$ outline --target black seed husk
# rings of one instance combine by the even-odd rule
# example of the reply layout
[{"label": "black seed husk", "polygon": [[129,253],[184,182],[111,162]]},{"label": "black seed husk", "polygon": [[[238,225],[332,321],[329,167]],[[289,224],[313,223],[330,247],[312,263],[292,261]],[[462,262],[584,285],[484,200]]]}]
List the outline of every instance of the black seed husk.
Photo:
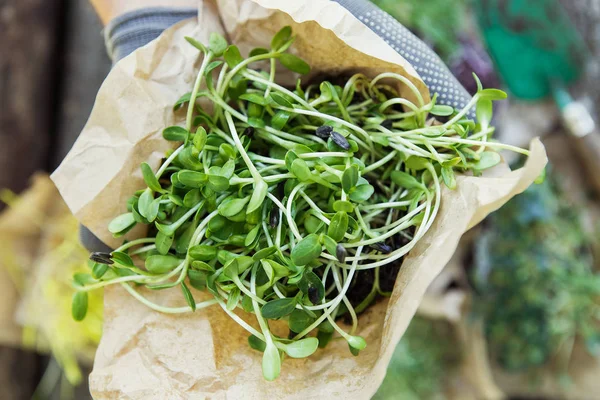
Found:
[{"label": "black seed husk", "polygon": [[310,286],[308,289],[308,297],[311,302],[312,303],[316,305],[317,303],[318,305],[320,298],[319,300],[318,291],[316,287]]},{"label": "black seed husk", "polygon": [[381,126],[387,129],[392,129],[393,125],[392,127],[393,122],[392,120],[386,119],[381,124]]},{"label": "black seed husk", "polygon": [[279,223],[279,209],[277,208],[273,208],[270,213],[270,227],[273,228],[277,227]]},{"label": "black seed husk", "polygon": [[285,195],[285,182],[287,181],[282,181],[277,185],[276,189],[276,192],[280,199],[284,197]]},{"label": "black seed husk", "polygon": [[247,127],[244,131],[243,133],[244,135],[250,137],[248,138],[252,138],[254,134],[255,130],[253,127]]},{"label": "black seed husk", "polygon": [[324,125],[316,129],[315,135],[316,134],[319,137],[323,139],[328,139],[333,130],[332,126]]},{"label": "black seed husk", "polygon": [[94,262],[102,264],[111,265],[115,262],[113,261],[110,253],[100,252],[94,252],[89,256],[90,260],[94,261]]},{"label": "black seed husk", "polygon": [[349,150],[350,149],[350,145],[345,137],[338,133],[334,131],[335,132],[331,132],[331,136],[330,136],[333,142],[338,146],[345,150]]},{"label": "black seed husk", "polygon": [[347,252],[345,248],[340,244],[339,243],[336,247],[336,256],[339,262],[344,263],[347,255]]},{"label": "black seed husk", "polygon": [[378,243],[376,243],[369,246],[374,249],[383,253],[388,254],[392,252],[393,250],[394,249],[390,246],[382,242]]}]

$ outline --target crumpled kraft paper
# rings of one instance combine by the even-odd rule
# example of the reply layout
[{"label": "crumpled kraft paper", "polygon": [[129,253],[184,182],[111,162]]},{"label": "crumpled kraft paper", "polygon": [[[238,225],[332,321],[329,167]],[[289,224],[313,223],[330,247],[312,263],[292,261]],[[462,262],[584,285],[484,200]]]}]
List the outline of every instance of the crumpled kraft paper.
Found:
[{"label": "crumpled kraft paper", "polygon": [[[394,349],[415,312],[426,289],[450,258],[462,234],[517,193],[523,191],[541,172],[546,162],[543,146],[536,139],[531,145],[532,155],[523,170],[510,172],[505,165],[493,178],[459,177],[457,191],[444,190],[441,211],[431,229],[405,260],[390,300],[378,303],[359,318],[360,333],[370,344],[358,357],[352,357],[345,342],[337,341],[308,359],[284,361],[281,378],[274,382],[265,382],[261,372],[261,355],[249,348],[246,341],[248,334],[217,307],[179,316],[165,315],[149,310],[117,286],[105,290],[105,328],[89,384],[96,399],[255,399],[278,398],[307,400],[325,397],[368,400],[381,382]],[[162,128],[183,121],[183,115],[173,115],[172,104],[183,94],[190,91],[198,63],[197,51],[184,41],[184,36],[190,35],[205,43],[211,31],[224,31],[243,52],[253,46],[267,47],[273,34],[285,25],[291,25],[297,37],[295,51],[312,65],[314,72],[328,75],[361,71],[371,76],[384,71],[398,72],[410,79],[427,95],[426,88],[411,66],[380,38],[338,4],[327,0],[220,0],[215,4],[200,4],[198,21],[187,21],[166,31],[159,38],[118,63],[101,88],[88,123],[74,147],[53,177],[67,204],[80,220],[109,245],[119,244],[107,232],[108,221],[123,212],[128,196],[143,185],[139,164],[147,159],[154,168],[170,145],[160,137]],[[143,294],[163,304],[182,304],[181,292],[174,290]],[[203,294],[195,293],[200,302]]]}]

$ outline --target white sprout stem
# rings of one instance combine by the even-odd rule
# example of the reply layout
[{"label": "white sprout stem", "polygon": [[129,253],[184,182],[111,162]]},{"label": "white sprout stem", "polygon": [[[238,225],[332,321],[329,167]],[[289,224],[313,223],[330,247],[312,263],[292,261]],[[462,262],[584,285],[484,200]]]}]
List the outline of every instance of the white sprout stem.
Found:
[{"label": "white sprout stem", "polygon": [[353,277],[358,265],[358,257],[362,251],[363,247],[358,247],[356,253],[357,259],[353,262],[349,273],[341,292],[336,297],[332,303],[331,307],[325,310],[323,314],[312,324],[294,337],[294,340],[298,340],[306,335],[322,323],[337,307],[342,300],[349,287]]},{"label": "white sprout stem", "polygon": [[469,103],[455,116],[450,120],[443,124],[444,127],[447,128],[453,125],[457,122],[461,120],[470,110],[472,108],[475,106],[480,97],[479,94],[475,94]]},{"label": "white sprout stem", "polygon": [[229,67],[227,63],[224,63],[219,73],[219,75],[217,81],[216,90],[218,94],[223,86],[223,82],[227,74]]},{"label": "white sprout stem", "polygon": [[[274,82],[275,78],[276,66],[276,59],[271,57],[270,62],[270,73],[269,80],[270,82]],[[268,98],[271,90],[271,86],[267,85],[267,87],[265,91],[264,98]]]},{"label": "white sprout stem", "polygon": [[296,195],[305,185],[303,184],[299,184],[293,189],[288,198],[287,206],[286,211],[286,218],[288,222],[288,225],[294,236],[299,240],[303,239],[297,228],[297,226],[292,216],[292,207],[293,201]]},{"label": "white sprout stem", "polygon": [[363,219],[359,209],[359,207],[355,207],[355,214],[357,218],[359,225],[362,229],[365,234],[370,237],[377,242],[381,241],[381,239],[379,239],[379,234],[375,232],[373,232]]},{"label": "white sprout stem", "polygon": [[248,154],[251,160],[264,163],[267,164],[272,164],[278,166],[284,166],[285,164],[285,160],[277,159],[256,154],[256,153],[249,152]]},{"label": "white sprout stem", "polygon": [[367,165],[363,171],[363,174],[365,174],[375,170],[381,167],[386,164],[397,156],[397,151],[394,150],[387,155],[376,162],[368,166]]},{"label": "white sprout stem", "polygon": [[156,174],[156,178],[159,179],[170,164],[178,155],[183,149],[184,147],[182,144],[181,146],[173,151],[173,152],[159,169]]},{"label": "white sprout stem", "polygon": [[247,323],[232,311],[228,310],[225,304],[222,300],[216,300],[221,307],[232,319],[249,332],[253,335],[264,341],[265,341],[265,336],[257,330]]},{"label": "white sprout stem", "polygon": [[373,104],[373,100],[372,99],[368,99],[358,104],[348,106],[347,109],[350,112],[361,109],[370,105]]},{"label": "white sprout stem", "polygon": [[[158,283],[166,280],[174,276],[181,270],[180,274],[178,278],[172,285],[176,285],[180,283],[185,279],[191,261],[188,248],[188,253],[185,259],[176,269],[172,271],[157,282],[153,281],[147,283]],[[196,229],[193,234],[190,243],[193,243],[191,247],[198,244],[201,240],[205,232],[206,227],[210,221],[219,211],[215,211],[208,215],[203,221]],[[198,206],[202,206],[202,203],[199,203]]]},{"label": "white sprout stem", "polygon": [[371,263],[361,265],[356,269],[361,270],[371,269],[392,263],[405,255],[413,248],[423,235],[427,232],[428,226],[426,222],[430,217],[430,206],[431,200],[428,198],[424,221],[419,227],[412,241],[392,253],[380,256],[375,255],[368,257],[371,259],[375,259],[379,258],[381,260]]},{"label": "white sprout stem", "polygon": [[419,113],[419,108],[411,102],[409,100],[401,98],[393,98],[380,105],[379,110],[384,113],[386,109],[392,106],[397,104],[404,105],[408,107],[416,113]]},{"label": "white sprout stem", "polygon": [[[231,145],[235,145],[235,144],[231,136],[226,134],[225,132],[220,129],[216,127],[213,127],[210,129],[220,137],[225,140]],[[219,148],[213,146],[205,145],[203,150],[209,150],[218,152]]]},{"label": "white sprout stem", "polygon": [[140,254],[156,249],[156,245],[152,244],[140,248],[130,253],[131,256]]},{"label": "white sprout stem", "polygon": [[250,159],[243,146],[237,133],[237,131],[231,115],[228,111],[224,114],[229,125],[230,131],[236,146],[246,165],[251,174],[256,181],[264,179],[262,177]]},{"label": "white sprout stem", "polygon": [[[268,183],[271,183],[287,179],[291,179],[295,177],[293,174],[288,173],[284,174],[272,175],[262,177],[263,180]],[[230,185],[247,184],[255,182],[254,178],[242,178],[232,177],[230,180]]]},{"label": "white sprout stem", "polygon": [[421,151],[416,151],[403,146],[396,143],[392,143],[390,142],[389,146],[393,148],[398,151],[399,151],[408,155],[420,157],[430,158],[427,156],[423,156],[422,152],[425,150],[421,149],[419,150]]},{"label": "white sprout stem", "polygon": [[379,203],[376,204],[359,206],[363,210],[370,210],[383,209],[399,207],[407,206],[411,204],[411,201],[401,201],[397,202]]},{"label": "white sprout stem", "polygon": [[[406,216],[403,217],[399,219],[398,219],[392,223],[386,223],[386,226],[384,226],[380,228],[376,228],[372,229],[374,232],[387,231],[394,228],[399,225],[405,222],[406,220],[405,221]],[[426,203],[423,203],[418,206],[410,213],[414,216],[421,212],[426,206]]]},{"label": "white sprout stem", "polygon": [[259,297],[245,286],[243,282],[241,281],[239,277],[234,277],[233,281],[243,293],[247,295],[255,301],[262,305],[266,304],[267,302]]},{"label": "white sprout stem", "polygon": [[259,61],[272,58],[274,56],[273,53],[267,53],[248,58],[234,67],[226,76],[223,81],[221,86],[219,87],[220,91],[218,93],[220,97],[223,97],[225,91],[229,85],[229,83],[234,76],[244,68],[250,64]]},{"label": "white sprout stem", "polygon": [[282,219],[283,211],[280,209],[276,211],[279,213],[278,216],[279,221],[278,222],[276,234],[276,238],[275,243],[278,248],[281,248],[281,237],[283,222],[283,217]]},{"label": "white sprout stem", "polygon": [[432,215],[428,220],[427,224],[424,230],[426,232],[428,231],[435,220],[441,203],[441,189],[439,179],[436,172],[434,168],[431,164],[427,164],[427,168],[433,177],[435,188],[434,194],[436,198],[434,208]]},{"label": "white sprout stem", "polygon": [[412,82],[405,77],[401,75],[394,73],[382,73],[373,79],[370,84],[370,88],[374,87],[377,82],[382,79],[389,78],[397,79],[409,87],[419,102],[420,106],[424,106],[425,104],[424,100],[420,92]]},{"label": "white sprout stem", "polygon": [[[347,104],[348,97],[352,89],[356,84],[357,81],[362,80],[366,80],[367,78],[364,74],[358,73],[352,76],[347,82],[342,92],[342,102],[346,102]],[[362,103],[371,104],[365,102],[371,101],[372,103],[372,99],[369,99]],[[347,108],[350,110],[350,107]]]},{"label": "white sprout stem", "polygon": [[192,121],[194,110],[196,103],[196,98],[198,94],[203,78],[206,68],[213,56],[212,51],[205,55],[198,74],[191,94],[186,117],[186,128],[189,133],[192,127]]},{"label": "white sprout stem", "polygon": [[117,283],[133,281],[143,281],[147,280],[152,277],[140,275],[132,275],[130,276],[126,276],[113,279],[109,281],[102,281],[98,283],[84,286],[74,285],[77,290],[86,292],[101,288],[110,285]]},{"label": "white sprout stem", "polygon": [[[273,340],[268,324],[263,317],[258,302],[252,297],[252,303],[254,311],[256,317],[262,332],[264,336],[265,342],[268,344],[273,344]],[[257,266],[256,264],[252,267],[253,269],[251,275],[251,289],[252,293],[256,293],[256,272]]]},{"label": "white sprout stem", "polygon": [[[131,295],[144,304],[148,307],[156,311],[169,314],[175,314],[184,313],[192,311],[192,309],[189,305],[184,307],[167,307],[159,305],[149,300],[140,294],[134,289],[130,287],[128,283],[120,283]],[[196,310],[208,307],[218,303],[218,299],[212,299],[200,303],[196,303]]]},{"label": "white sprout stem", "polygon": [[[328,262],[323,273],[322,281],[325,288],[327,285],[327,283],[328,275],[331,270],[331,269],[333,262]],[[326,296],[331,292],[329,291],[330,292],[326,292]],[[331,290],[333,290],[332,288]]]},{"label": "white sprout stem", "polygon": [[[404,146],[418,153],[421,157],[425,157],[429,158],[431,157],[431,153],[429,153],[423,149],[422,149],[409,141],[399,136],[394,136],[393,138],[398,142]],[[381,126],[377,128],[382,132],[386,133],[387,134],[392,134],[393,132],[382,126]]]},{"label": "white sprout stem", "polygon": [[[291,208],[290,209],[290,213],[288,216],[288,211],[281,201],[276,197],[269,192],[267,195],[280,210],[281,210],[282,214],[286,216],[286,220],[288,221],[288,225],[291,231],[293,232],[294,236],[300,238],[301,236],[298,229],[296,224],[295,223],[291,225],[289,223],[291,215]],[[288,200],[288,205],[291,207],[291,206]],[[280,220],[281,222],[281,217]]]},{"label": "white sprout stem", "polygon": [[[374,254],[369,254],[365,256],[361,256],[357,255],[346,258],[346,261],[356,261],[379,260],[372,263],[360,265],[356,268],[359,270],[371,269],[391,263],[397,260],[406,254],[415,246],[417,242],[426,232],[427,227],[426,222],[430,218],[431,204],[431,200],[428,195],[428,199],[426,203],[425,216],[414,237],[410,242],[389,254],[380,255]],[[346,264],[340,264],[341,267],[347,269]],[[348,243],[345,247],[349,247]]]},{"label": "white sprout stem", "polygon": [[264,79],[260,74],[255,72],[256,71],[248,70],[244,72],[244,76],[252,79],[269,87],[285,94],[297,101],[304,106],[308,108],[315,109],[311,105],[295,93],[274,82]]},{"label": "white sprout stem", "polygon": [[183,267],[183,263],[176,268],[172,271],[167,274],[161,275],[139,275],[139,274],[116,278],[111,280],[103,281],[90,285],[83,286],[75,285],[76,289],[80,291],[89,291],[100,288],[105,287],[117,283],[124,282],[128,282],[132,281],[136,283],[142,283],[146,284],[163,282],[169,279],[177,274]]},{"label": "white sprout stem", "polygon": [[[344,296],[343,301],[346,306],[351,317],[352,322],[351,335],[353,335],[356,331],[358,326],[358,322],[356,313],[352,305],[346,296]],[[333,275],[336,287],[337,287],[338,291],[342,291],[342,286],[339,275],[339,269],[334,266],[332,275]]]},{"label": "white sprout stem", "polygon": [[486,142],[457,138],[453,138],[439,137],[431,141],[433,142],[452,143],[456,143],[472,145],[478,145],[491,148],[510,150],[511,151],[528,156],[530,155],[529,150],[520,148],[519,147],[496,142],[486,141]]},{"label": "white sprout stem", "polygon": [[[320,165],[330,174],[339,178],[341,178],[343,175],[343,171],[336,169],[330,166],[325,163],[322,162],[318,164]],[[343,197],[342,200],[345,200]]]},{"label": "white sprout stem", "polygon": [[306,153],[298,154],[298,157],[304,159],[320,158],[329,157],[333,157],[346,158],[350,157],[350,153],[334,152],[317,152],[313,153]]},{"label": "white sprout stem", "polygon": [[121,252],[132,247],[142,244],[150,243],[154,243],[155,242],[155,238],[140,238],[142,239],[138,239],[125,243],[114,251]]}]

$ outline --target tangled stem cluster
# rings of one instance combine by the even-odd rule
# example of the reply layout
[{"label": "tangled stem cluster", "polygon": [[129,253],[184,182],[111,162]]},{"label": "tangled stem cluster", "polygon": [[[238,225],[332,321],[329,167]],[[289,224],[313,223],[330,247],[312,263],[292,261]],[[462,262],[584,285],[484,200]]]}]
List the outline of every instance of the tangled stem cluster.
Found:
[{"label": "tangled stem cluster", "polygon": [[[287,52],[294,39],[288,26],[274,36],[270,49],[254,49],[246,59],[220,35],[212,35],[208,47],[191,38],[187,39],[204,57],[192,91],[178,100],[175,109],[188,104],[185,127],[174,126],[164,129],[164,139],[183,143],[168,155],[156,173],[144,162],[142,169],[147,188],[136,193],[127,204],[127,212],[111,222],[108,230],[119,237],[139,223],[149,225],[149,237],[127,242],[111,253],[93,253],[94,266],[89,281],[75,283],[78,290],[74,304],[77,319],[86,316],[81,304],[88,291],[117,283],[150,308],[167,313],[184,313],[217,304],[251,334],[249,345],[263,352],[263,374],[269,381],[279,376],[282,354],[297,358],[306,357],[330,341],[336,331],[355,355],[367,345],[364,339],[357,335],[357,312],[347,297],[359,270],[374,270],[378,280],[379,269],[398,264],[430,228],[440,207],[441,185],[456,187],[455,173],[470,171],[477,174],[501,161],[497,153],[487,149],[508,148],[524,153],[528,152],[490,141],[492,101],[506,95],[498,90],[481,89],[463,111],[426,101],[411,81],[399,74],[385,73],[371,79],[361,74],[352,75],[342,86],[327,81],[303,87],[300,82],[292,90],[276,83],[277,69],[283,67],[300,74],[307,74],[311,68],[301,58]],[[153,303],[136,290],[132,283],[156,290],[179,286],[189,306],[172,308]],[[290,337],[278,337],[271,332],[268,320],[288,320]],[[197,304],[188,286],[211,292],[214,298]],[[258,328],[245,322],[233,312],[237,307],[255,315]],[[343,314],[353,322],[347,331],[335,322]],[[213,104],[211,114],[204,111],[197,100],[204,99]],[[397,87],[407,87],[415,102],[400,96]],[[251,69],[258,61],[270,65],[269,72]],[[465,117],[476,106],[479,124]],[[132,256],[145,260],[145,269],[135,266]],[[362,310],[377,297],[371,295],[358,308]],[[430,116],[446,118],[443,124]]]}]

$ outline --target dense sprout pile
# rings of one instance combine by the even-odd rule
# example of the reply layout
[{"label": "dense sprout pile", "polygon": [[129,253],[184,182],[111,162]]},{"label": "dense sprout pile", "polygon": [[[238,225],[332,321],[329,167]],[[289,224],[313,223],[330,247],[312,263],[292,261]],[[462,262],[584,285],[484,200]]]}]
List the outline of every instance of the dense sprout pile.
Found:
[{"label": "dense sprout pile", "polygon": [[[111,222],[108,229],[118,238],[139,223],[149,226],[148,237],[128,242],[111,253],[95,253],[91,281],[75,283],[79,291],[73,305],[78,319],[86,315],[78,299],[94,288],[117,283],[149,307],[167,313],[186,312],[217,304],[251,334],[249,345],[264,352],[263,370],[266,380],[279,376],[282,352],[292,357],[305,357],[327,344],[336,330],[355,355],[367,345],[364,339],[357,335],[357,311],[361,311],[384,292],[379,281],[386,268],[398,268],[402,259],[431,227],[440,206],[441,181],[452,189],[456,186],[455,173],[468,171],[477,174],[501,161],[497,153],[485,149],[511,147],[490,141],[492,100],[505,97],[504,92],[481,88],[467,108],[459,111],[427,101],[408,78],[389,72],[372,79],[357,73],[338,86],[326,81],[302,87],[301,81],[291,90],[276,83],[277,69],[283,67],[300,74],[307,74],[311,69],[301,58],[287,52],[294,39],[288,26],[274,36],[270,49],[254,49],[246,60],[219,35],[212,35],[207,47],[188,37],[188,41],[202,52],[203,60],[193,91],[177,101],[176,108],[188,106],[185,126],[166,127],[163,138],[182,144],[168,154],[156,173],[144,162],[142,169],[147,188],[136,192],[127,205],[127,212]],[[146,299],[130,282],[156,290],[179,286],[189,306],[177,308],[163,307]],[[289,337],[276,337],[269,328],[269,320],[286,319],[290,330]],[[188,286],[211,293],[214,299],[197,304]],[[255,315],[258,328],[243,321],[233,312],[237,307]],[[367,288],[355,279],[359,271],[372,271]],[[476,105],[479,119],[478,124],[464,116]],[[352,325],[346,330],[335,322],[343,314]],[[399,96],[396,87],[406,87],[414,101]],[[270,65],[268,72],[250,69],[259,61]],[[210,101],[212,112],[207,113],[196,99]],[[145,268],[139,268],[133,262],[134,255],[144,260]],[[353,290],[365,293],[351,301]],[[446,122],[438,122],[430,116],[441,116]]]}]

